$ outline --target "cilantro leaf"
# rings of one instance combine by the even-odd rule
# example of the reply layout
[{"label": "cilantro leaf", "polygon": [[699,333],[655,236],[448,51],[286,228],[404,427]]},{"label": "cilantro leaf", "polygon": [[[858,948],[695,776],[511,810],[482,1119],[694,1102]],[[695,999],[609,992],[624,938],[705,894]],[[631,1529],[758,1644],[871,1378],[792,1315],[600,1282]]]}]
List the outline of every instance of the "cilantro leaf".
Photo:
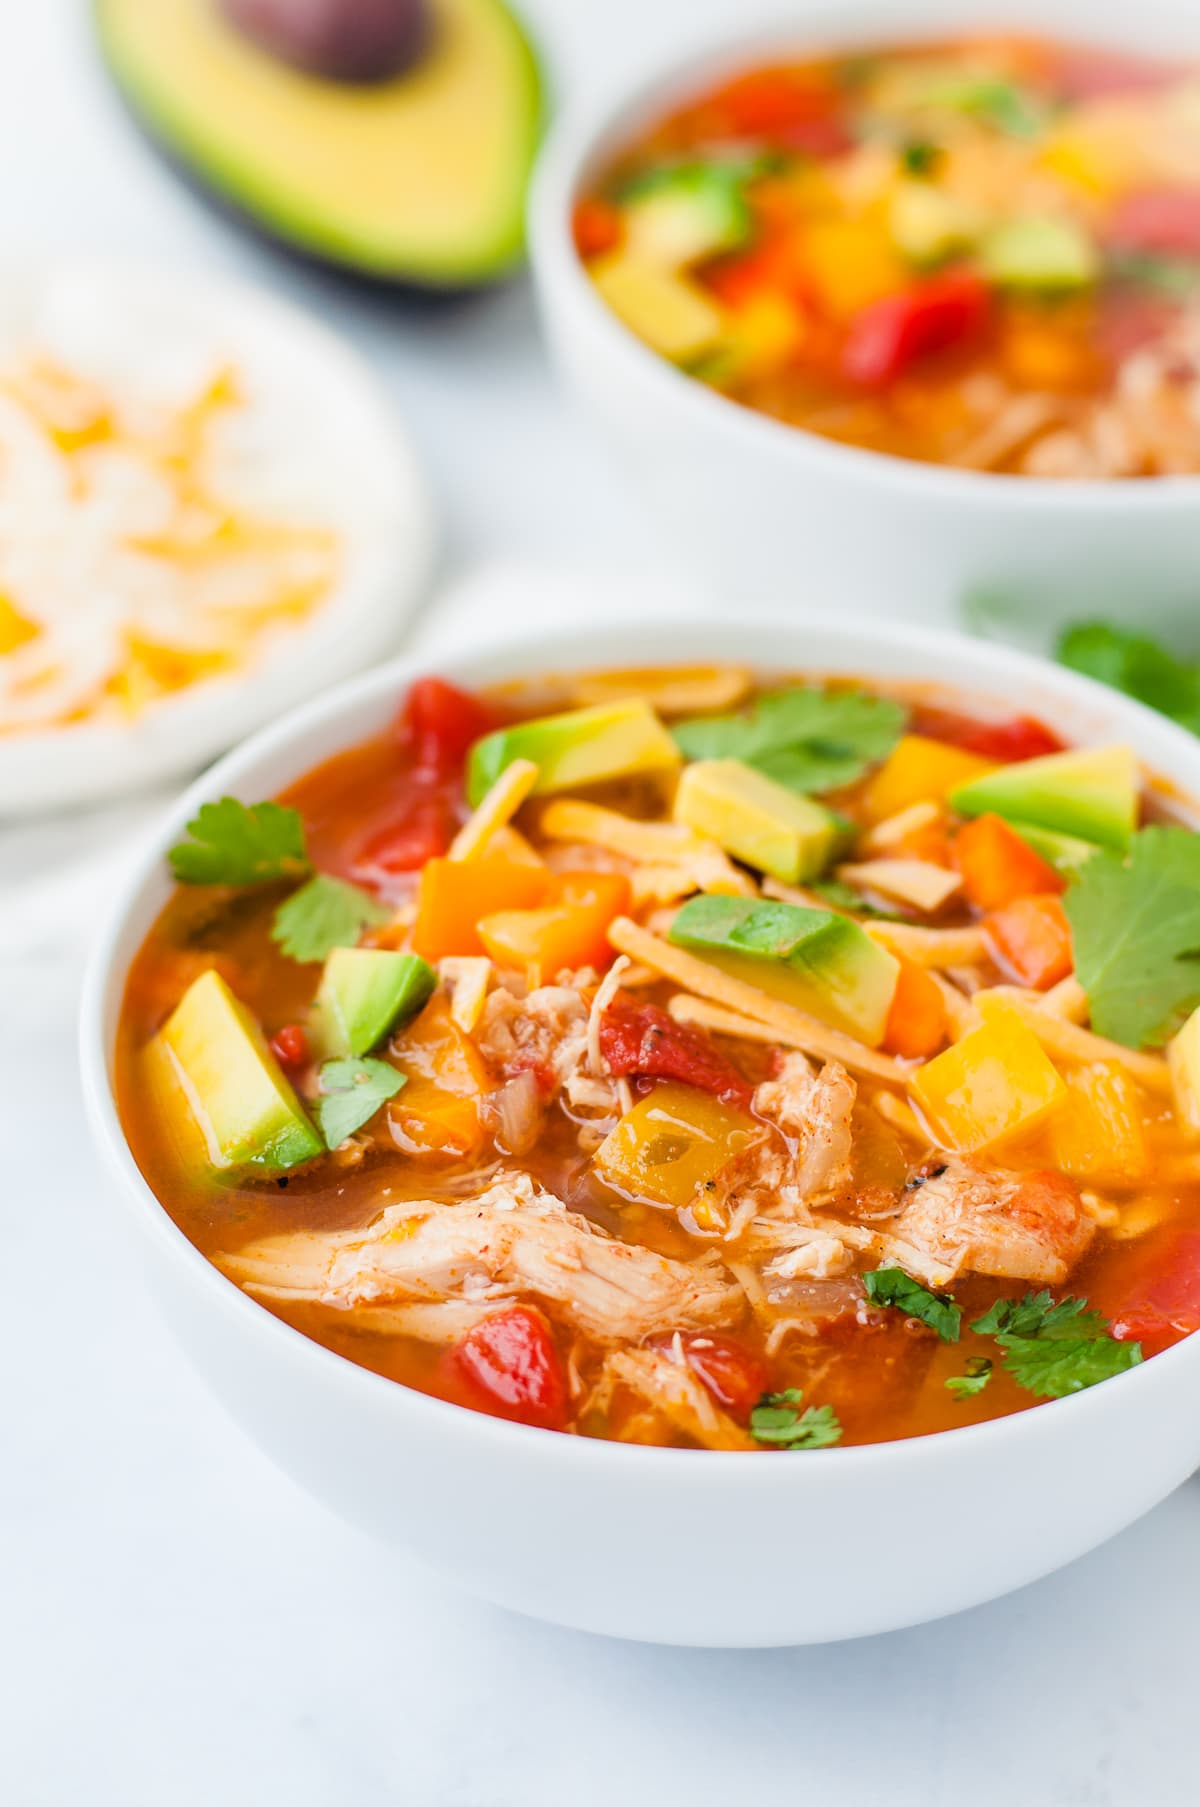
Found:
[{"label": "cilantro leaf", "polygon": [[1100,622],[1084,622],[1064,630],[1055,653],[1061,663],[1130,696],[1196,733],[1200,733],[1200,664],[1184,661],[1150,638]]},{"label": "cilantro leaf", "polygon": [[1099,1034],[1134,1048],[1162,1045],[1200,1002],[1200,835],[1177,826],[1151,826],[1134,835],[1128,857],[1099,851],[1076,872],[1064,901],[1072,932],[1076,974],[1088,997],[1092,1027]]},{"label": "cilantro leaf", "polygon": [[1004,1351],[1003,1365],[1020,1386],[1042,1397],[1060,1398],[1104,1381],[1139,1364],[1143,1359],[1140,1344],[1107,1337],[1075,1339],[1067,1337],[1020,1337],[1004,1335],[998,1339]]},{"label": "cilantro leaf", "polygon": [[959,1402],[979,1395],[987,1385],[993,1372],[993,1364],[990,1358],[976,1356],[968,1358],[965,1364],[966,1371],[963,1375],[948,1377],[944,1383],[945,1387]]},{"label": "cilantro leaf", "polygon": [[958,1342],[961,1325],[962,1310],[952,1299],[935,1294],[896,1266],[863,1273],[862,1278],[868,1300],[877,1305],[894,1307],[934,1329],[944,1342]]},{"label": "cilantro leaf", "polygon": [[841,1440],[842,1428],[832,1406],[811,1407],[798,1411],[803,1396],[798,1388],[789,1388],[779,1393],[765,1394],[750,1414],[750,1433],[760,1444],[792,1450],[830,1447]]},{"label": "cilantro leaf", "polygon": [[674,738],[687,759],[733,758],[742,760],[787,787],[799,791],[826,791],[854,782],[869,766],[889,754],[903,730],[907,714],[899,703],[858,691],[838,691],[806,686],[797,686],[764,695],[750,710],[734,714],[692,718],[675,725]]},{"label": "cilantro leaf", "polygon": [[327,1147],[334,1149],[370,1120],[384,1103],[397,1094],[406,1082],[406,1077],[385,1061],[372,1058],[338,1058],[324,1062],[319,1071],[321,1094],[316,1103],[315,1113]]},{"label": "cilantro leaf", "polygon": [[1108,253],[1107,264],[1109,273],[1116,278],[1141,285],[1175,302],[1189,301],[1200,286],[1200,266],[1194,260],[1169,254],[1122,246],[1114,248]]},{"label": "cilantro leaf", "polygon": [[388,921],[391,911],[371,894],[351,884],[318,872],[281,904],[275,913],[270,935],[288,957],[299,962],[320,962],[336,946],[356,946],[364,927]]},{"label": "cilantro leaf", "polygon": [[311,870],[301,817],[297,810],[268,801],[249,806],[229,796],[201,806],[188,827],[189,839],[174,846],[167,855],[175,877],[183,883],[245,886],[278,879],[302,877]]},{"label": "cilantro leaf", "polygon": [[1038,1293],[1028,1292],[1018,1301],[1003,1298],[997,1299],[985,1314],[972,1322],[970,1328],[978,1334],[1077,1338],[1100,1337],[1107,1333],[1107,1321],[1097,1312],[1088,1310],[1086,1299],[1068,1297],[1056,1303],[1046,1289]]}]

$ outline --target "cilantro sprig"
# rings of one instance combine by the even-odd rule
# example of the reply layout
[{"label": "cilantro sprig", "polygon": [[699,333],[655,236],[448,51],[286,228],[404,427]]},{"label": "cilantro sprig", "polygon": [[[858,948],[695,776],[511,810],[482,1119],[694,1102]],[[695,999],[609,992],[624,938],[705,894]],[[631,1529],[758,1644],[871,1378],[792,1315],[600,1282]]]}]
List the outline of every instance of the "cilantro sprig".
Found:
[{"label": "cilantro sprig", "polygon": [[349,883],[318,872],[279,906],[274,916],[270,934],[288,957],[301,963],[322,961],[337,946],[356,946],[364,929],[387,921],[391,913],[375,896]]},{"label": "cilantro sprig", "polygon": [[965,1361],[965,1373],[947,1378],[944,1383],[945,1388],[957,1399],[961,1401],[977,1396],[984,1390],[991,1378],[994,1364],[989,1357],[972,1356]]},{"label": "cilantro sprig", "polygon": [[1060,663],[1130,696],[1192,731],[1200,734],[1200,663],[1183,659],[1151,638],[1100,621],[1078,623],[1063,631],[1055,652]]},{"label": "cilantro sprig", "polygon": [[944,1342],[957,1342],[960,1337],[962,1310],[951,1298],[934,1293],[896,1266],[863,1273],[862,1278],[868,1300],[875,1305],[896,1308],[933,1329]]},{"label": "cilantro sprig", "polygon": [[842,1439],[842,1427],[832,1407],[827,1406],[800,1408],[803,1397],[801,1390],[793,1387],[777,1393],[765,1394],[750,1414],[750,1431],[755,1440],[766,1446],[791,1450],[815,1449],[833,1446]]},{"label": "cilantro sprig", "polygon": [[1068,1297],[1056,1303],[1048,1291],[1027,1294],[1019,1301],[999,1300],[970,1327],[979,1334],[993,1334],[1003,1353],[1003,1365],[1021,1387],[1042,1397],[1063,1398],[1137,1366],[1143,1359],[1140,1344],[1113,1338],[1104,1316],[1088,1308],[1086,1299]]},{"label": "cilantro sprig", "polygon": [[188,828],[189,838],[171,849],[168,856],[173,873],[184,884],[248,887],[287,880],[306,880],[275,910],[270,935],[288,957],[303,963],[321,962],[334,947],[356,945],[365,928],[386,921],[391,912],[370,892],[313,870],[299,811],[270,801],[247,805],[229,796],[201,806]]},{"label": "cilantro sprig", "polygon": [[320,1095],[314,1108],[327,1147],[334,1150],[369,1121],[384,1104],[398,1093],[406,1082],[406,1077],[385,1061],[372,1058],[340,1058],[326,1061],[319,1070]]},{"label": "cilantro sprig", "polygon": [[789,788],[800,792],[829,791],[854,782],[871,764],[886,757],[902,734],[907,714],[899,703],[855,690],[835,691],[812,686],[796,686],[766,694],[746,712],[690,718],[675,725],[674,738],[687,759],[732,758],[742,760]]},{"label": "cilantro sprig", "polygon": [[1150,826],[1135,834],[1127,857],[1102,850],[1078,870],[1064,901],[1072,932],[1076,975],[1087,995],[1092,1026],[1098,1034],[1134,1048],[1162,1045],[1200,1002],[1200,835],[1176,826]]}]

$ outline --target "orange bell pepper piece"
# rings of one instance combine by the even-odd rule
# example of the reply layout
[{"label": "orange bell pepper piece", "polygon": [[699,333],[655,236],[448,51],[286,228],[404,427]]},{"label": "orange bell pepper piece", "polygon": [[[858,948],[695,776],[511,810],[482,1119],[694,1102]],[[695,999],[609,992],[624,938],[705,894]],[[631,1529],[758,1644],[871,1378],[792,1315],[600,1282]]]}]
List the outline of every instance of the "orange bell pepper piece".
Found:
[{"label": "orange bell pepper piece", "polygon": [[623,235],[622,215],[616,206],[600,198],[585,198],[577,203],[572,216],[572,230],[577,253],[585,260],[602,254],[615,248],[620,242]]},{"label": "orange bell pepper piece", "polygon": [[983,925],[988,947],[997,963],[1025,985],[1039,989],[1046,989],[1067,977],[1074,966],[1070,926],[1064,907],[1057,895],[1032,895],[1018,898],[986,917]]},{"label": "orange bell pepper piece", "polygon": [[955,838],[954,853],[968,901],[985,911],[998,911],[1017,899],[1038,894],[1060,893],[1065,887],[1062,877],[999,816],[987,813],[966,824]]},{"label": "orange bell pepper piece", "polygon": [[536,968],[539,979],[548,980],[560,971],[591,967],[602,970],[611,963],[612,951],[606,936],[610,923],[630,907],[630,885],[624,875],[599,872],[580,872],[557,875],[554,900],[539,908],[502,911],[483,917],[478,924],[479,937],[489,956],[500,966],[516,970]]},{"label": "orange bell pepper piece", "polygon": [[936,982],[926,969],[904,956],[899,956],[900,973],[888,1017],[883,1044],[886,1050],[902,1058],[926,1059],[937,1053],[947,1039],[947,1020],[944,1000]]},{"label": "orange bell pepper piece", "polygon": [[476,927],[481,917],[498,911],[531,909],[545,902],[554,885],[553,876],[543,868],[495,857],[458,862],[443,858],[428,859],[421,872],[412,942],[413,950],[432,963],[446,956],[480,955],[486,952]]},{"label": "orange bell pepper piece", "polygon": [[485,1063],[470,1037],[455,1025],[445,995],[438,993],[411,1023],[391,1041],[391,1053],[408,1081],[387,1109],[393,1138],[404,1149],[460,1157],[471,1154],[483,1141],[483,1127],[479,1112],[479,1098],[493,1085]]}]

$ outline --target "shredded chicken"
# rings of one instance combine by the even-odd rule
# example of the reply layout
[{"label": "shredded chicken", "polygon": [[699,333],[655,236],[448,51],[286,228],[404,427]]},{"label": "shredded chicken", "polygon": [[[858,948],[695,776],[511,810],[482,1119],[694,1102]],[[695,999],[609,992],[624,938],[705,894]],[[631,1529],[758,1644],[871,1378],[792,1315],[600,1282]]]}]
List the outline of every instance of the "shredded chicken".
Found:
[{"label": "shredded chicken", "polygon": [[677,1360],[669,1353],[646,1349],[616,1351],[608,1356],[591,1402],[598,1405],[610,1398],[618,1386],[624,1386],[640,1398],[673,1429],[706,1449],[743,1451],[756,1448],[752,1438],[718,1406],[707,1389],[684,1360]]},{"label": "shredded chicken", "polygon": [[581,1068],[587,1056],[588,1008],[579,990],[571,986],[557,985],[536,988],[521,1000],[509,989],[494,990],[485,1003],[476,1037],[478,1048],[494,1069],[509,1078],[523,1071],[534,1071],[556,1091],[569,1076]]},{"label": "shredded chicken", "polygon": [[1000,1277],[1057,1286],[1088,1248],[1096,1227],[1072,1182],[1054,1173],[985,1172],[959,1160],[920,1169],[909,1183],[901,1210],[889,1228],[906,1270],[934,1285],[946,1285],[964,1269]]},{"label": "shredded chicken", "polygon": [[787,1138],[792,1152],[786,1167],[777,1177],[777,1184],[792,1204],[836,1192],[849,1184],[851,1175],[852,1135],[851,1124],[857,1089],[854,1081],[840,1063],[829,1060],[817,1074],[804,1055],[795,1051],[782,1057],[777,1076],[758,1085],[753,1105],[760,1114],[777,1124]]},{"label": "shredded chicken", "polygon": [[224,1258],[224,1270],[249,1290],[281,1300],[308,1301],[338,1309],[411,1300],[485,1300],[521,1293],[537,1297],[573,1328],[605,1344],[638,1341],[667,1324],[691,1329],[734,1323],[744,1307],[742,1291],[722,1266],[707,1258],[690,1264],[669,1259],[642,1247],[610,1239],[521,1172],[503,1174],[476,1199],[449,1205],[424,1200],[390,1206],[366,1229],[346,1232],[303,1232],[265,1239]]}]

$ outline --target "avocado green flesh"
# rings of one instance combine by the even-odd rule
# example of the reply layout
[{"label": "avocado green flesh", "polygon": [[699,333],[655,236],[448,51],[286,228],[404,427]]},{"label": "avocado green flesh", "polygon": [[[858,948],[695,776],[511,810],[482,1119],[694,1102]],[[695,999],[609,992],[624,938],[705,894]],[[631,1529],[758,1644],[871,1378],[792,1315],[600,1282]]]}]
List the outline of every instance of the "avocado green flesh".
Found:
[{"label": "avocado green flesh", "polygon": [[674,818],[713,840],[742,862],[790,884],[810,880],[823,873],[840,835],[839,823],[834,814],[813,800],[788,790],[738,760],[707,760],[688,764],[680,780],[674,807]]},{"label": "avocado green flesh", "polygon": [[394,1029],[413,1018],[426,1003],[437,983],[436,971],[418,956],[381,949],[337,948],[328,955],[317,997],[317,1037],[322,1057],[362,1056],[375,1047]]},{"label": "avocado green flesh", "polygon": [[310,254],[374,278],[436,288],[469,286],[502,275],[522,257],[525,191],[539,135],[542,109],[539,71],[531,47],[501,0],[434,0],[434,47],[417,65],[389,81],[366,87],[317,80],[265,54],[231,27],[216,0],[95,0],[97,26],[105,61],[135,114],[165,149],[212,191],[276,238]]},{"label": "avocado green flesh", "polygon": [[[204,1144],[209,1164],[215,1169],[255,1170],[268,1175],[286,1171],[321,1155],[325,1146],[271,1051],[259,1024],[214,969],[195,980],[151,1045],[152,1069],[157,1069],[156,1096],[166,1112],[189,1115]],[[177,1140],[189,1140],[188,1125],[176,1125]]]},{"label": "avocado green flesh", "polygon": [[1117,746],[1072,751],[1004,766],[951,792],[950,807],[968,817],[993,812],[1010,821],[1021,833],[1023,825],[1119,851],[1125,850],[1137,824],[1139,780],[1136,761],[1128,748]]},{"label": "avocado green flesh", "polygon": [[676,914],[668,939],[713,962],[724,971],[877,1047],[883,1039],[899,973],[898,963],[853,920],[827,912],[745,898],[707,895],[690,900]]},{"label": "avocado green flesh", "polygon": [[523,757],[540,768],[534,792],[540,795],[642,772],[674,769],[682,760],[676,745],[648,704],[642,700],[633,700],[572,711],[519,723],[491,734],[476,742],[470,753],[467,777],[467,797],[473,808],[512,762]]}]

